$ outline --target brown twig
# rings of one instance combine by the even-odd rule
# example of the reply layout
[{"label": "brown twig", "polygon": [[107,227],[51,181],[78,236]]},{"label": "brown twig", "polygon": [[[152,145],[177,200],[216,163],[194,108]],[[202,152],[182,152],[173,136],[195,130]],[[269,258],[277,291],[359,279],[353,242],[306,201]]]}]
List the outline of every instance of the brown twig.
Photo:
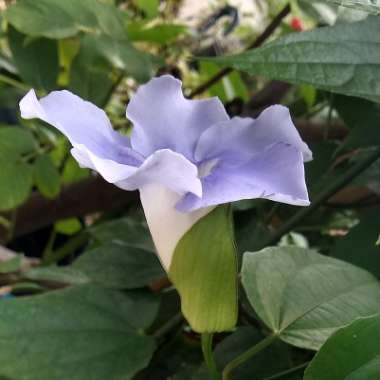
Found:
[{"label": "brown twig", "polygon": [[[275,30],[281,23],[284,18],[289,14],[291,9],[289,4],[282,9],[267,27],[257,38],[252,44],[248,46],[247,50],[255,48],[260,46],[266,39],[270,37]],[[232,68],[227,67],[222,69],[212,77],[202,84],[193,90],[188,96],[190,99],[202,93],[232,71]]]}]

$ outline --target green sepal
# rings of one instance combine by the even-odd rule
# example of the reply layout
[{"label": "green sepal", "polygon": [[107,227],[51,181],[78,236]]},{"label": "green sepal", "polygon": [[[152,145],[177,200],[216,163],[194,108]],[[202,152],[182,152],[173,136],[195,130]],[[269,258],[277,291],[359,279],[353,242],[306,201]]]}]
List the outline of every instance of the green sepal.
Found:
[{"label": "green sepal", "polygon": [[169,270],[169,277],[180,293],[182,312],[194,331],[201,333],[210,333],[230,330],[235,326],[237,319],[237,260],[233,234],[232,215],[229,206],[221,206],[216,208],[197,222],[192,227],[181,239],[176,247]]}]

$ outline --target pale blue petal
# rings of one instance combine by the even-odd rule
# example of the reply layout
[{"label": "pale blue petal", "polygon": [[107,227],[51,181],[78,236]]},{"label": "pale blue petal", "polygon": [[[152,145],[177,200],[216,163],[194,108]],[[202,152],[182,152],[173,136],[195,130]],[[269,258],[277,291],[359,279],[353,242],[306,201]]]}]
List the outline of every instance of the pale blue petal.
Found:
[{"label": "pale blue petal", "polygon": [[252,157],[257,154],[260,154],[273,144],[278,143],[283,143],[291,145],[301,151],[305,162],[312,159],[312,154],[309,148],[302,140],[290,117],[289,111],[285,106],[275,105],[264,110],[257,119],[235,117],[228,121],[217,124],[209,128],[202,134],[196,147],[195,158],[198,162],[217,157],[222,156],[238,164]]},{"label": "pale blue petal", "polygon": [[184,194],[188,192],[195,194],[202,197],[202,187],[200,179],[198,177],[198,170],[196,166],[180,154],[167,149],[163,149],[155,152],[145,160],[143,164],[136,170],[136,172],[124,180],[117,182],[116,185],[121,188],[127,190],[135,190],[154,183],[163,185],[163,186],[180,194]]},{"label": "pale blue petal", "polygon": [[202,179],[203,194],[202,198],[188,193],[177,205],[178,210],[187,212],[204,207],[236,201],[244,199],[263,198],[294,205],[306,206],[310,204],[305,181],[303,160],[302,153],[296,148],[286,144],[279,143],[273,145],[259,155],[257,155],[240,167],[225,166],[222,160],[215,166],[210,174]]},{"label": "pale blue petal", "polygon": [[[52,125],[64,134],[70,141],[74,148],[78,147],[79,151],[84,146],[87,150],[100,159],[115,161],[116,163],[135,167],[141,164],[144,157],[131,149],[129,138],[126,137],[113,130],[106,113],[91,103],[83,100],[79,97],[65,90],[52,92],[48,95],[38,100],[34,90],[30,90],[20,102],[21,117],[28,119],[38,118]],[[85,162],[81,162],[82,166],[86,166]]]},{"label": "pale blue petal", "polygon": [[147,156],[160,149],[170,149],[182,154],[189,159],[193,160],[195,147],[201,133],[214,124],[229,119],[222,103],[216,98],[201,100],[188,100],[183,97],[180,81],[168,75],[153,79],[145,85],[140,86],[128,105],[126,115],[134,124],[131,140],[132,147],[142,155]]}]

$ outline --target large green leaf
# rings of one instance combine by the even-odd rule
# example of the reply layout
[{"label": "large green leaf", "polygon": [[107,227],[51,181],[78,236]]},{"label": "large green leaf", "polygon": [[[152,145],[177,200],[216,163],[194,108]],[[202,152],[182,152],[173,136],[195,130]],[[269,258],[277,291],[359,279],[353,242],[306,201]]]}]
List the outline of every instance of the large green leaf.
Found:
[{"label": "large green leaf", "polygon": [[[380,14],[380,1],[378,0],[322,0],[325,2],[331,4],[345,7],[359,10],[363,11],[377,15],[378,14]],[[303,0],[303,1],[312,3],[316,1],[308,0]]]},{"label": "large green leaf", "polygon": [[177,245],[172,260],[169,270],[169,276],[179,292],[181,299],[182,312],[194,330],[198,332],[218,332],[231,329],[235,326],[237,317],[237,263],[231,221],[231,216],[226,205],[217,208],[198,221],[182,238]]},{"label": "large green leaf", "polygon": [[242,281],[249,300],[259,316],[271,330],[283,340],[293,345],[311,349],[319,349],[329,336],[339,328],[349,323],[356,318],[376,313],[380,307],[380,283],[369,273],[362,269],[345,262],[321,255],[311,250],[288,246],[289,247],[268,248],[255,253],[246,253],[243,258]]},{"label": "large green leaf", "polygon": [[0,163],[0,210],[8,210],[17,207],[25,201],[31,191],[33,180],[33,169],[29,164],[20,162],[12,162],[1,160]]},{"label": "large green leaf", "polygon": [[312,361],[305,373],[304,380],[378,380],[380,377],[380,347],[379,343],[380,331],[380,314],[366,318],[358,319],[348,326],[338,331],[331,337],[327,341]]},{"label": "large green leaf", "polygon": [[42,89],[46,91],[50,91],[56,87],[59,70],[57,42],[49,39],[43,38],[36,39],[31,41],[27,41],[27,36],[18,32],[15,28],[10,28],[8,34],[8,39],[14,62],[20,75],[25,82],[37,89]]},{"label": "large green leaf", "polygon": [[21,32],[34,37],[43,37],[59,39],[76,35],[81,31],[101,31],[109,35],[122,36],[125,32],[122,18],[116,7],[96,0],[67,0],[63,1],[59,0],[19,0],[4,13],[6,20]]},{"label": "large green leaf", "polygon": [[380,74],[380,22],[378,17],[372,16],[363,21],[351,24],[340,24],[336,26],[320,28],[312,31],[300,33],[294,33],[274,41],[260,48],[251,50],[237,55],[217,58],[213,60],[233,68],[246,71],[253,75],[262,75],[272,79],[281,80],[297,84],[306,83],[325,90],[360,97],[380,102],[380,86],[377,79]]},{"label": "large green leaf", "polygon": [[342,238],[340,238],[332,248],[330,255],[339,259],[344,260],[361,267],[373,273],[376,277],[380,279],[380,247],[375,245],[376,240],[380,229],[380,221],[377,215],[371,215],[362,219],[359,224],[351,229],[347,235]]},{"label": "large green leaf", "polygon": [[[135,288],[145,286],[156,280],[165,276],[164,272],[155,253],[139,248],[117,244],[105,244],[104,246],[87,251],[75,261],[73,268],[78,270],[91,279],[92,282],[99,283],[106,287],[117,288]],[[128,234],[127,228],[124,234]]]},{"label": "large green leaf", "polygon": [[155,346],[152,338],[144,335],[141,331],[151,324],[156,314],[158,306],[157,299],[146,292],[121,293],[92,286],[79,286],[42,295],[4,301],[0,303],[0,375],[17,380],[81,380],[85,379],[100,380],[106,379],[123,380],[131,379],[135,373],[147,365],[152,355]]}]

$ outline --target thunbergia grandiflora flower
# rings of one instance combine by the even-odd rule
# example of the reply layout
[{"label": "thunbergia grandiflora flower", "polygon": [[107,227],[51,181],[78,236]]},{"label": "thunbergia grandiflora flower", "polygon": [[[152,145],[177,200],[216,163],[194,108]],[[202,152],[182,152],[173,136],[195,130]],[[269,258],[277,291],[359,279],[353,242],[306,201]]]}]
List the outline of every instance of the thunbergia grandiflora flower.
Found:
[{"label": "thunbergia grandiflora flower", "polygon": [[201,100],[188,100],[183,97],[180,81],[166,74],[141,86],[128,104],[126,114],[134,127],[130,138],[114,131],[106,114],[96,106],[67,91],[55,91],[38,100],[34,91],[30,91],[19,103],[23,119],[39,118],[52,125],[65,134],[73,146],[71,153],[81,166],[95,170],[107,181],[125,190],[139,190],[143,207],[152,236],[162,263],[168,271],[174,250],[179,240],[194,223],[213,209],[216,205],[243,199],[262,198],[306,207],[309,202],[304,176],[304,162],[312,158],[311,152],[301,138],[292,122],[288,109],[277,104],[263,111],[257,119],[229,117],[220,101],[216,98]]}]

